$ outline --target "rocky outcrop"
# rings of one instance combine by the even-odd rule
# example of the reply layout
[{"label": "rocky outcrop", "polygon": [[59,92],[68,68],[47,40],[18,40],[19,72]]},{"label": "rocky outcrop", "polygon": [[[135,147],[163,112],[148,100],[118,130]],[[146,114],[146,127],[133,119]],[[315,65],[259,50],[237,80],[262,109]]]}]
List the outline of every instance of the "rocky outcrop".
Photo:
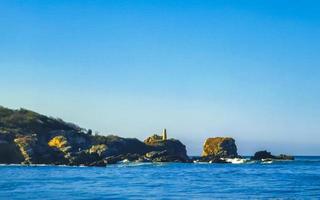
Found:
[{"label": "rocky outcrop", "polygon": [[107,155],[107,151],[108,149],[107,145],[103,144],[98,144],[100,145],[94,145],[89,149],[89,153],[92,154],[96,154],[100,157],[105,157]]},{"label": "rocky outcrop", "polygon": [[215,156],[202,156],[200,157],[193,157],[192,160],[194,163],[204,162],[211,163],[229,163],[226,160],[221,157]]},{"label": "rocky outcrop", "polygon": [[37,139],[34,134],[30,136],[19,137],[14,140],[14,141],[17,145],[19,148],[22,155],[24,159],[23,163],[26,164],[30,164],[35,163],[37,159],[35,155],[34,149],[36,148]]},{"label": "rocky outcrop", "polygon": [[162,136],[154,135],[142,142],[134,138],[124,138],[112,135],[106,136],[96,135],[92,135],[92,131],[88,131],[74,124],[65,122],[62,120],[49,117],[24,109],[16,110],[11,110],[6,108],[0,107],[0,163],[44,164],[65,165],[105,166],[107,164],[120,162],[124,160],[136,162],[185,162],[189,159],[186,153],[186,148],[180,141],[172,139],[167,139],[166,129],[163,130]]},{"label": "rocky outcrop", "polygon": [[276,156],[276,159],[279,160],[294,160],[295,159],[294,156],[283,154],[278,155],[280,156]]},{"label": "rocky outcrop", "polygon": [[104,159],[104,163],[109,164],[114,164],[122,162],[124,163],[131,162],[138,162],[140,160],[141,156],[142,155],[137,154],[133,154],[127,153],[129,154],[125,154],[114,156],[110,156]]},{"label": "rocky outcrop", "polygon": [[275,156],[271,154],[272,153],[265,150],[263,151],[259,151],[255,153],[253,157],[251,157],[251,160],[294,160],[294,157],[292,156],[287,155],[283,154],[278,155],[280,156]]},{"label": "rocky outcrop", "polygon": [[49,147],[46,143],[42,143],[38,136],[35,134],[31,134],[33,135],[17,137],[14,141],[19,148],[20,152],[23,157],[23,162],[22,160],[21,164],[67,164],[67,163],[63,155],[58,151]]},{"label": "rocky outcrop", "polygon": [[205,157],[212,157],[231,158],[236,157],[238,156],[237,151],[237,147],[233,138],[227,137],[217,137],[213,138],[208,138],[205,142],[203,148],[202,156]]},{"label": "rocky outcrop", "polygon": [[269,159],[273,159],[276,157],[272,155],[271,152],[265,151],[259,151],[255,153],[253,157],[251,157],[251,160],[256,160]]},{"label": "rocky outcrop", "polygon": [[[11,164],[11,163],[32,164],[73,165],[100,166],[122,162],[189,162],[194,161],[199,162],[222,163],[226,163],[229,158],[239,157],[237,153],[237,148],[234,139],[226,137],[208,138],[205,142],[202,155],[201,157],[191,159],[188,157],[185,145],[178,140],[174,139],[168,139],[166,129],[163,130],[162,135],[154,135],[144,140],[143,142],[135,138],[124,138],[112,135],[107,136],[97,135],[92,135],[92,131],[81,128],[75,124],[64,122],[63,120],[45,116],[25,109],[13,110],[5,108],[0,106],[0,163]],[[264,151],[262,152],[257,152],[252,159],[258,160],[265,159],[269,159],[290,160],[295,158],[286,155],[274,156],[268,152]]]},{"label": "rocky outcrop", "polygon": [[[151,137],[147,139],[146,138],[145,142],[152,150],[153,153],[152,160],[156,162],[187,162],[189,161],[189,157],[187,155],[186,147],[178,140],[173,139],[159,140],[150,139]],[[146,158],[150,158],[150,156],[151,152],[147,152],[149,153],[145,155]],[[159,138],[154,136],[153,136],[153,138]]]},{"label": "rocky outcrop", "polygon": [[158,143],[158,142],[163,140],[163,137],[159,135],[155,134],[145,139],[144,142],[145,143],[149,145],[154,145],[152,144]]}]

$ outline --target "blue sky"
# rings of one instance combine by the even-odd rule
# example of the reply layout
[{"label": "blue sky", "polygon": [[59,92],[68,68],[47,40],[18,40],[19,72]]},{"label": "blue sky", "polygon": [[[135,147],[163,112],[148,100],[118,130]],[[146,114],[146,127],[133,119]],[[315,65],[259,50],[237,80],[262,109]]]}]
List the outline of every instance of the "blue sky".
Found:
[{"label": "blue sky", "polygon": [[169,137],[177,138],[187,145],[189,154],[195,155],[200,153],[205,138],[217,136],[230,136],[235,137],[240,154],[253,154],[255,150],[267,149],[275,153],[282,153],[306,155],[320,155],[320,58],[320,3],[316,1],[251,0],[219,1],[76,1],[19,1],[9,0],[0,2],[0,88],[1,94],[0,105],[12,108],[24,107],[42,113],[74,122],[82,126],[107,134],[113,133],[126,137],[135,137],[142,139],[151,134],[161,132],[161,128],[167,128]]}]

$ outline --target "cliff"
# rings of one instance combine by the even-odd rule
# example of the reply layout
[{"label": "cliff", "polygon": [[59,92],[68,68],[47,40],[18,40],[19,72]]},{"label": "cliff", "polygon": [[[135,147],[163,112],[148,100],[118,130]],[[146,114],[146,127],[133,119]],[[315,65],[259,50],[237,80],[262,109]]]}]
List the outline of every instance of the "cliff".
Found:
[{"label": "cliff", "polygon": [[45,116],[26,109],[12,110],[4,107],[0,107],[0,163],[13,164],[35,164],[74,165],[103,166],[125,160],[141,162],[185,162],[189,159],[187,155],[185,146],[180,141],[173,139],[156,141],[153,143],[143,142],[133,138],[124,138],[112,135],[107,136],[97,135],[92,135],[92,131],[80,127],[72,123],[68,123],[60,119]]}]

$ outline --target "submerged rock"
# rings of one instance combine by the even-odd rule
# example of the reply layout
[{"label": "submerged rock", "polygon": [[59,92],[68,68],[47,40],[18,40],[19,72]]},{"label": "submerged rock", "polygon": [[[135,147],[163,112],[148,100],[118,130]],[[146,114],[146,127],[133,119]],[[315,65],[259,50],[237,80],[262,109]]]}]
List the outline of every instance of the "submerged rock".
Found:
[{"label": "submerged rock", "polygon": [[237,152],[237,148],[234,139],[229,137],[216,137],[214,138],[208,138],[205,142],[203,148],[202,156],[204,157],[208,156],[224,158],[231,158],[236,157],[238,156]]}]

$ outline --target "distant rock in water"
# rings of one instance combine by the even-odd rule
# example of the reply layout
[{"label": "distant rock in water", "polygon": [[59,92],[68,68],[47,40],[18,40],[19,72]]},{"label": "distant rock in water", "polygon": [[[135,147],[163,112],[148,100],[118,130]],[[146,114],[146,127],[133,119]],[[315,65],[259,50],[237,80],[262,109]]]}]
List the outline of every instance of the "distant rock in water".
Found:
[{"label": "distant rock in water", "polygon": [[230,158],[236,157],[238,156],[237,151],[237,147],[233,138],[227,137],[216,137],[214,138],[208,138],[205,142],[203,148],[202,156],[204,157],[209,156],[219,157]]},{"label": "distant rock in water", "polygon": [[263,151],[259,151],[254,154],[254,156],[250,159],[253,160],[294,160],[294,157],[292,156],[281,154],[279,156],[275,156],[271,154],[272,153],[265,150]]},{"label": "distant rock in water", "polygon": [[294,156],[283,154],[278,155],[280,156],[276,156],[276,159],[281,160],[294,160],[295,159]]},{"label": "distant rock in water", "polygon": [[272,155],[271,152],[265,151],[259,151],[258,152],[257,151],[251,159],[254,160],[271,159],[273,159],[276,157]]},{"label": "distant rock in water", "polygon": [[236,158],[240,157],[237,152],[237,147],[233,138],[227,137],[217,137],[213,138],[210,138],[206,139],[205,144],[204,142],[202,156],[200,157],[193,157],[193,162],[199,162],[220,163],[229,163],[226,158]]}]

